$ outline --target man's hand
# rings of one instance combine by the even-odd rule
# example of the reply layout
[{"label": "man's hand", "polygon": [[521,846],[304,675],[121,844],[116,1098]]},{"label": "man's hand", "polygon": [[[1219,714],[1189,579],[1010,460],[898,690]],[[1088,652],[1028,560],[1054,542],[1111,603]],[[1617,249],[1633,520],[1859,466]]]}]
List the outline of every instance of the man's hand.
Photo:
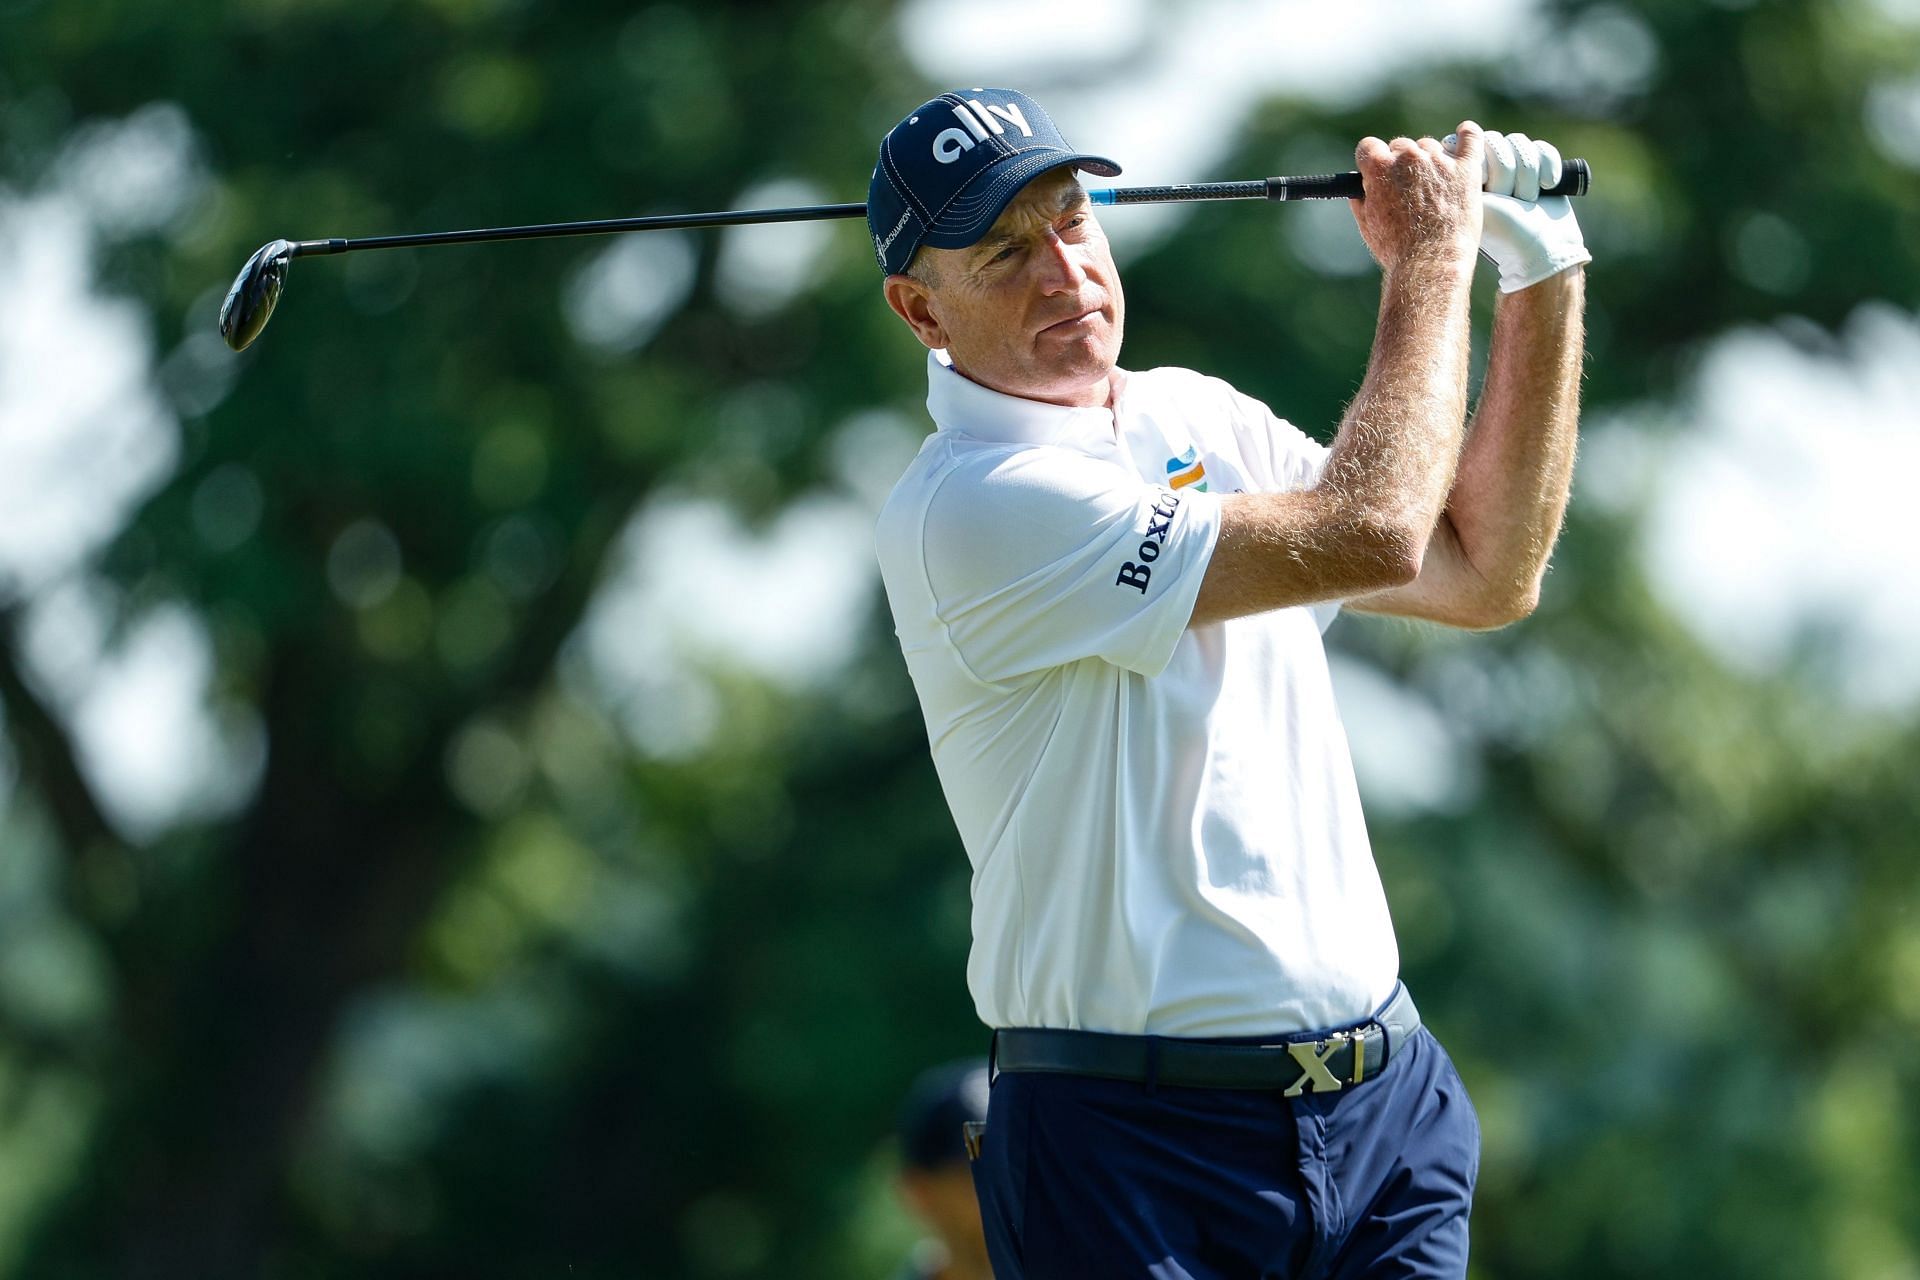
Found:
[{"label": "man's hand", "polygon": [[1383,269],[1380,311],[1365,379],[1349,404],[1316,483],[1308,489],[1228,495],[1222,503],[1220,529],[1189,623],[1197,626],[1301,604],[1373,595],[1415,582],[1446,501],[1461,450],[1468,382],[1472,276],[1481,237],[1482,134],[1475,124],[1461,124],[1458,155],[1434,139],[1363,140],[1356,152],[1366,197],[1350,203],[1360,232]]},{"label": "man's hand", "polygon": [[[1482,139],[1485,172],[1484,227],[1480,250],[1498,267],[1500,292],[1510,294],[1539,283],[1570,268],[1591,261],[1568,197],[1540,197],[1539,192],[1558,183],[1563,173],[1562,157],[1553,145],[1518,134],[1488,133]],[[1447,145],[1457,145],[1451,135]]]},{"label": "man's hand", "polygon": [[1390,145],[1375,137],[1364,138],[1356,149],[1357,166],[1362,176],[1366,199],[1349,201],[1361,235],[1376,260],[1389,275],[1404,264],[1424,263],[1449,267],[1470,266],[1481,241],[1481,184],[1485,170],[1481,129],[1470,120],[1459,125],[1456,145],[1450,148],[1434,138],[1395,138]]}]

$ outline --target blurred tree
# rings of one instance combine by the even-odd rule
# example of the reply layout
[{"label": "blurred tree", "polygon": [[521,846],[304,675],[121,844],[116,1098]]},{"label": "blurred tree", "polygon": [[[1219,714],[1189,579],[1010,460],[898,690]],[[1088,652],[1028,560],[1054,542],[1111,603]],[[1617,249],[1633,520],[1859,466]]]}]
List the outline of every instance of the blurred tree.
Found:
[{"label": "blurred tree", "polygon": [[[272,330],[237,364],[205,347],[219,288],[260,240],[729,206],[771,180],[856,199],[877,137],[922,90],[895,50],[891,5],[544,7],[502,0],[150,5],[67,1],[1,10],[2,183],[20,193],[70,180],[77,137],[163,101],[182,109],[208,182],[189,209],[103,240],[99,281],[145,309],[179,432],[177,465],[82,576],[119,630],[184,607],[209,640],[215,705],[265,745],[233,808],[136,831],[99,795],[69,707],[27,652],[51,586],[0,596],[0,703],[16,786],[0,822],[0,907],[20,961],[0,966],[0,1263],[25,1276],[844,1276],[860,1257],[874,1143],[917,1067],[979,1046],[962,983],[967,879],[882,608],[869,596],[852,663],[812,685],[750,677],[721,654],[669,654],[671,599],[613,607],[630,571],[704,557],[684,504],[715,502],[768,530],[916,432],[921,362],[879,301],[863,237],[843,228],[789,285],[770,264],[730,265],[722,236],[459,248],[300,265]],[[1920,1256],[1915,1094],[1920,950],[1912,941],[1919,732],[1910,715],[1860,718],[1821,694],[1811,665],[1773,682],[1737,675],[1662,614],[1628,555],[1638,511],[1577,505],[1539,616],[1493,638],[1347,621],[1334,639],[1446,715],[1469,761],[1457,808],[1375,815],[1375,836],[1416,990],[1474,1086],[1488,1134],[1476,1253],[1485,1275],[1907,1276]],[[1920,266],[1913,173],[1885,155],[1917,41],[1889,5],[1555,5],[1541,22],[1539,71],[1435,68],[1342,110],[1278,100],[1255,114],[1223,175],[1342,167],[1353,138],[1460,118],[1519,122],[1596,162],[1590,418],[1650,402],[1659,429],[1707,340],[1786,310],[1831,330],[1869,295],[1913,303]],[[1328,213],[1218,207],[1127,266],[1132,364],[1188,363],[1226,377],[1324,432],[1363,369],[1376,291]]]},{"label": "blurred tree", "polygon": [[[184,417],[181,463],[104,556],[126,618],[162,602],[188,604],[212,638],[218,698],[257,717],[267,746],[258,781],[238,813],[131,841],[102,814],[68,730],[10,646],[0,674],[23,790],[14,830],[45,828],[62,903],[104,965],[107,1013],[85,1038],[8,1064],[84,1082],[84,1147],[21,1256],[24,1274],[256,1275],[269,1266],[523,1271],[532,1265],[631,1275],[637,1257],[668,1274],[819,1231],[818,1169],[789,1167],[797,1136],[848,1106],[814,1092],[847,1049],[818,1045],[820,1020],[763,1019],[751,1054],[736,1023],[773,988],[863,1040],[962,1006],[943,967],[867,955],[868,967],[923,980],[898,1018],[855,980],[858,953],[829,914],[791,915],[836,874],[878,914],[887,895],[927,896],[902,875],[941,827],[914,822],[877,859],[839,809],[848,766],[868,783],[909,774],[858,805],[868,824],[900,805],[938,812],[898,714],[876,735],[745,687],[725,692],[723,740],[685,766],[650,768],[599,741],[605,718],[558,687],[555,668],[631,515],[661,487],[709,495],[760,519],[820,482],[831,428],[858,407],[907,394],[908,367],[819,358],[824,337],[874,332],[864,241],[852,233],[826,251],[823,288],[792,314],[749,314],[721,294],[717,238],[669,242],[636,258],[583,242],[429,254],[297,273],[294,297],[244,365],[243,393]],[[162,350],[191,350],[211,321],[209,289],[272,229],[327,234],[729,206],[751,178],[856,186],[894,103],[914,91],[888,70],[887,8],[859,2],[790,9],[463,4],[189,6],[169,13],[108,3],[32,9],[0,57],[28,128],[10,156],[11,180],[27,187],[57,167],[70,126],[135,113],[157,94],[183,108],[216,176],[190,219],[113,245],[101,278],[147,302]],[[330,1142],[321,1088],[356,1000],[361,1025],[408,1001],[451,1018],[489,1001],[542,1022],[538,1047],[460,1081],[430,1142],[390,1141],[388,1168]],[[576,907],[604,893],[648,910],[661,936],[607,949],[565,927]],[[235,493],[265,495],[242,538],[207,537]],[[778,386],[780,418],[721,414],[727,396]],[[840,1125],[803,1163],[859,1154],[873,1127]],[[552,757],[509,807],[492,793],[535,750]],[[774,897],[776,876],[741,869],[779,851],[808,891]],[[640,525],[634,543],[649,558],[691,553]],[[836,1087],[901,1078],[883,1053]],[[405,1034],[430,1042],[436,1020],[420,1014]],[[647,320],[672,320],[637,360]],[[580,784],[566,752],[600,770]]]}]

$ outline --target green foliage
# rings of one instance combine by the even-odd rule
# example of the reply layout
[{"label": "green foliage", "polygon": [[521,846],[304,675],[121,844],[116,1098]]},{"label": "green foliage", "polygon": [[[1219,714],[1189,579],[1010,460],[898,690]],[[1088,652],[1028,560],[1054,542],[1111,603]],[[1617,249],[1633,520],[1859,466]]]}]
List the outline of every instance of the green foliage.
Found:
[{"label": "green foliage", "polygon": [[[764,529],[804,499],[847,490],[849,424],[876,410],[918,414],[920,357],[880,302],[862,234],[840,228],[807,288],[757,311],[727,289],[716,236],[640,261],[671,304],[651,336],[577,337],[568,300],[614,266],[602,241],[561,241],[297,262],[278,316],[221,396],[173,368],[180,460],[94,566],[123,625],[164,603],[192,610],[213,646],[215,704],[260,730],[265,763],[237,811],[134,837],[103,816],[58,705],[24,668],[19,599],[0,595],[0,687],[12,791],[0,819],[0,1271],[27,1276],[843,1276],[871,1266],[904,1228],[886,1207],[884,1141],[897,1097],[919,1067],[983,1047],[964,989],[968,880],[881,603],[845,620],[855,655],[832,681],[783,685],[698,653],[623,691],[596,676],[583,636],[625,559],[692,556],[664,500],[710,498]],[[1853,713],[1820,692],[1813,667],[1738,674],[1663,614],[1634,567],[1635,514],[1576,503],[1538,616],[1494,637],[1458,637],[1351,619],[1333,637],[1442,711],[1471,757],[1457,808],[1373,818],[1411,985],[1475,1091],[1487,1137],[1475,1248],[1483,1276],[1907,1276],[1920,1262],[1915,841],[1920,733],[1911,716]],[[732,206],[752,183],[798,179],[831,200],[859,199],[878,134],[924,89],[900,61],[889,4],[538,6],[519,0],[249,0],[239,5],[33,2],[0,7],[0,184],[22,193],[53,183],[75,132],[168,101],[187,113],[208,183],[186,214],[102,243],[100,286],[137,300],[165,357],[209,333],[224,282],[260,241]],[[1433,68],[1342,108],[1278,99],[1252,115],[1218,177],[1340,168],[1359,135],[1511,120],[1595,161],[1589,413],[1676,402],[1705,343],[1733,326],[1795,315],[1832,330],[1864,299],[1920,296],[1914,171],[1889,162],[1869,129],[1874,88],[1912,75],[1915,32],[1867,3],[1557,5],[1533,72]],[[1127,270],[1130,364],[1189,364],[1226,377],[1324,435],[1362,373],[1377,293],[1324,211],[1205,207]],[[630,621],[633,652],[652,655],[675,618]]]}]

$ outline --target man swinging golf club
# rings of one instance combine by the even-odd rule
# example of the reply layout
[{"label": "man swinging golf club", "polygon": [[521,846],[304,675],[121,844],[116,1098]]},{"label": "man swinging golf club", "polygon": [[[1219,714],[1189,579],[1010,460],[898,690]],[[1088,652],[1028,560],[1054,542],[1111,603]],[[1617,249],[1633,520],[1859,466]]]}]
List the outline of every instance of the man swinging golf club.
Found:
[{"label": "man swinging golf club", "polygon": [[[1121,370],[1124,293],[1105,238],[1074,173],[1116,174],[1112,161],[1072,149],[1033,99],[1003,88],[944,93],[909,113],[881,142],[867,209],[887,302],[928,350],[928,408],[937,428],[897,484],[878,521],[879,559],[899,639],[927,721],[933,757],[973,868],[973,946],[967,976],[998,1067],[974,1168],[996,1275],[1011,1279],[1463,1276],[1479,1129],[1462,1083],[1399,980],[1397,951],[1328,677],[1321,634],[1341,609],[1487,629],[1532,611],[1571,482],[1582,349],[1583,242],[1566,198],[1538,195],[1561,176],[1553,147],[1463,122],[1454,137],[1361,141],[1356,225],[1383,272],[1379,319],[1365,379],[1327,448],[1224,382],[1187,369]],[[1468,422],[1469,292],[1477,254],[1496,263],[1501,285],[1484,388]]]}]

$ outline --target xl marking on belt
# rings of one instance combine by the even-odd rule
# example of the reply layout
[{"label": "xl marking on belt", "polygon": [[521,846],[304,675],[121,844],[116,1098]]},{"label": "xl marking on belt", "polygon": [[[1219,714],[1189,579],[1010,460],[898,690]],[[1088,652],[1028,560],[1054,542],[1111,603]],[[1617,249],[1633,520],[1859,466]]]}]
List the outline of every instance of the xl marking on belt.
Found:
[{"label": "xl marking on belt", "polygon": [[[1285,1046],[1289,1054],[1301,1068],[1301,1075],[1282,1095],[1286,1097],[1297,1097],[1308,1091],[1317,1092],[1339,1091],[1348,1083],[1359,1084],[1362,1070],[1361,1037],[1343,1033],[1322,1041],[1290,1043]],[[1349,1039],[1353,1040],[1356,1049],[1352,1081],[1343,1081],[1334,1074],[1328,1064],[1332,1056]]]}]

